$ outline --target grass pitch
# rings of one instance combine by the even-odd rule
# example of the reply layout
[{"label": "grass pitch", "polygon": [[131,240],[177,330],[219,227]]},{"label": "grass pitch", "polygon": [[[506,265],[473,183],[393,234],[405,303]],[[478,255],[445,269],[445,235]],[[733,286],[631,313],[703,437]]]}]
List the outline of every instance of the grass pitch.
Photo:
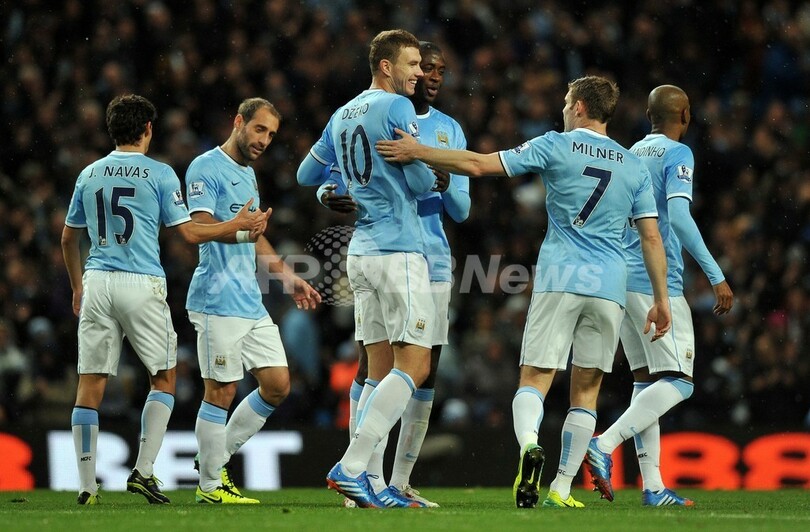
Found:
[{"label": "grass pitch", "polygon": [[[438,509],[363,510],[342,508],[342,496],[323,488],[289,488],[272,492],[245,491],[246,495],[260,499],[263,504],[246,506],[217,506],[195,504],[193,490],[167,491],[173,504],[162,506],[148,505],[142,496],[121,492],[101,491],[101,505],[89,507],[76,506],[76,493],[41,490],[30,492],[0,492],[0,524],[3,531],[60,530],[95,532],[130,531],[150,532],[159,530],[207,532],[265,530],[314,530],[326,532],[369,530],[398,531],[470,531],[567,530],[596,532],[658,530],[669,526],[677,530],[758,531],[810,529],[810,491],[797,489],[766,492],[679,490],[679,494],[688,496],[697,502],[694,508],[645,508],[640,505],[640,492],[636,490],[619,490],[613,503],[601,500],[592,492],[574,489],[573,496],[587,505],[582,509],[547,509],[519,510],[514,507],[510,488],[424,488],[423,495],[442,504]],[[541,492],[541,503],[547,491]]]}]

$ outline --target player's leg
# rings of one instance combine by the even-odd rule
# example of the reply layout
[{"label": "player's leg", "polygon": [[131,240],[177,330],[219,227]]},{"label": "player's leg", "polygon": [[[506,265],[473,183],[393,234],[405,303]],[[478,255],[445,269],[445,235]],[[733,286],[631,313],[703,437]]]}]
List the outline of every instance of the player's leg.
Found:
[{"label": "player's leg", "polygon": [[[596,400],[601,382],[603,372],[597,368],[583,368],[573,365],[571,373],[570,400],[571,404],[561,430],[561,453],[556,476],[551,483],[548,500],[558,506],[558,502],[562,501],[566,507],[578,507],[585,506],[572,498],[571,494],[571,488],[574,477],[578,473],[596,425]],[[544,502],[547,507],[552,505]]]},{"label": "player's leg", "polygon": [[[366,381],[368,377],[368,356],[366,350],[362,341],[358,341],[358,345],[360,353],[358,361],[358,367],[357,372],[351,386],[350,394],[349,431],[350,442],[353,437],[356,430],[359,412],[359,405],[363,394]],[[371,393],[370,389],[367,395],[365,399]]]},{"label": "player's leg", "polygon": [[123,335],[121,327],[113,315],[113,300],[110,290],[115,272],[88,270],[83,277],[83,298],[78,330],[78,365],[79,379],[75,403],[71,418],[71,425],[80,481],[78,500],[79,505],[92,505],[98,502],[96,475],[96,458],[99,427],[98,409],[102,401],[109,375],[115,375],[120,357]]},{"label": "player's leg", "polygon": [[[366,377],[358,402],[358,425],[364,416],[369,399],[376,389],[380,382],[390,371],[393,366],[394,354],[388,340],[388,336],[382,316],[383,312],[379,297],[373,293],[362,299],[361,305],[367,312],[358,314],[361,318],[359,325],[356,330],[355,339],[368,339],[375,344],[371,354],[365,347],[364,341],[362,350],[366,356]],[[388,441],[387,434],[374,448],[366,466],[366,471],[369,482],[375,494],[383,492],[387,487],[384,472],[384,456]],[[345,506],[351,505],[344,501]]]},{"label": "player's leg", "polygon": [[195,433],[198,442],[200,479],[195,498],[199,503],[230,504],[257,503],[257,500],[245,498],[224,486],[222,476],[223,461],[226,450],[226,424],[229,409],[236,394],[238,382],[243,378],[242,349],[243,339],[252,328],[255,320],[218,316],[189,312],[189,317],[197,332],[198,359],[204,386],[204,396],[196,418]]},{"label": "player's leg", "polygon": [[[378,257],[357,257],[359,269],[353,271],[351,255],[349,262],[350,279],[354,289],[359,279],[372,286],[375,297],[380,303],[387,336],[393,341],[394,367],[382,380],[370,397],[359,422],[357,433],[343,457],[328,474],[327,479],[331,487],[354,499],[361,506],[376,506],[381,502],[372,494],[366,493],[368,482],[365,471],[373,450],[399,419],[415,389],[429,375],[430,359],[430,344],[434,314],[427,273],[427,265],[422,255],[397,253]],[[369,357],[369,372],[373,374],[376,356],[385,351],[387,342],[370,342],[370,335],[364,333],[364,340]],[[370,319],[368,306],[364,304],[362,323]],[[392,497],[391,505],[406,503]],[[352,478],[355,485],[348,485]]]},{"label": "player's leg", "polygon": [[[640,333],[647,310],[651,304],[651,296],[630,292],[628,298],[626,325],[622,333],[633,350],[634,338],[641,345],[645,355],[645,365],[657,376],[652,384],[635,386],[633,399],[629,407],[615,423],[596,439],[598,450],[610,454],[625,440],[635,436],[636,444],[647,450],[638,455],[652,454],[644,470],[650,477],[650,494],[664,490],[663,482],[657,481],[660,477],[655,456],[660,452],[660,431],[657,427],[659,417],[684,400],[691,396],[693,388],[691,376],[694,348],[694,336],[690,311],[684,297],[670,298],[674,324],[671,333],[652,343]],[[680,504],[678,496],[666,496],[666,504]]]},{"label": "player's leg", "polygon": [[391,484],[408,497],[418,501],[430,507],[435,507],[439,505],[422,497],[411,487],[410,476],[418,457],[427,432],[435,394],[435,384],[442,347],[448,342],[449,322],[449,307],[452,283],[448,282],[431,281],[430,286],[435,315],[430,364],[430,372],[426,380],[413,394],[402,416],[399,436],[391,480]]},{"label": "player's leg", "polygon": [[107,374],[79,374],[76,402],[72,412],[71,425],[80,483],[79,488],[78,503],[82,505],[92,505],[98,502],[96,474],[95,470],[99,424],[98,410],[102,399],[108,378]]},{"label": "player's leg", "polygon": [[611,372],[619,337],[624,311],[617,303],[596,297],[574,296],[585,301],[574,335],[571,383],[571,408],[563,427],[563,454],[567,456],[565,466],[562,461],[554,486],[563,491],[570,491],[571,480],[578,470],[584,457],[593,477],[594,483],[604,498],[613,501],[613,491],[610,479],[612,463],[609,455],[595,454],[591,450],[596,422],[596,405],[603,374]]},{"label": "player's leg", "polygon": [[150,504],[165,504],[171,502],[159,489],[160,481],[154,476],[154,464],[163,441],[174,404],[177,339],[172,323],[165,317],[170,314],[166,299],[166,282],[164,278],[146,275],[119,273],[120,281],[115,286],[116,315],[135,352],[150,374],[150,391],[146,399],[141,417],[141,428],[136,463],[127,481],[127,490],[144,496]]},{"label": "player's leg", "polygon": [[[360,418],[364,418],[369,401],[379,384],[390,371],[393,366],[394,354],[392,348],[387,340],[375,343],[371,353],[367,352],[368,356],[368,375],[358,407]],[[370,484],[376,494],[382,493],[387,487],[384,471],[384,456],[388,441],[388,434],[386,434],[375,447],[368,461],[366,470]],[[378,330],[384,335],[384,325],[380,319]],[[371,335],[372,339],[379,335]]]},{"label": "player's leg", "polygon": [[434,345],[431,351],[430,373],[424,383],[415,391],[402,415],[399,435],[390,484],[408,498],[421,503],[428,507],[436,507],[440,505],[423,497],[411,486],[410,477],[421,450],[427,432],[435,394],[435,382],[442,346]]},{"label": "player's leg", "polygon": [[288,395],[290,390],[290,378],[284,349],[279,335],[278,328],[268,316],[257,321],[250,333],[245,336],[243,342],[242,357],[244,364],[257,380],[259,386],[244,398],[236,408],[226,426],[226,452],[222,462],[226,464],[245,442],[263,427],[268,417],[278,408]]},{"label": "player's leg", "polygon": [[513,496],[517,508],[535,508],[539,500],[539,485],[545,460],[545,452],[538,444],[539,429],[544,415],[544,401],[557,371],[566,368],[577,311],[568,304],[562,293],[533,293],[525,324],[520,357],[520,381],[512,403],[513,427],[519,446],[518,470],[513,486]]},{"label": "player's leg", "polygon": [[166,504],[170,502],[168,498],[160,489],[160,482],[154,474],[154,464],[163,441],[174,405],[175,371],[174,367],[169,370],[158,371],[156,375],[151,376],[151,390],[147,397],[141,416],[141,435],[136,463],[127,481],[127,490],[133,493],[139,493],[145,497],[150,504]]}]

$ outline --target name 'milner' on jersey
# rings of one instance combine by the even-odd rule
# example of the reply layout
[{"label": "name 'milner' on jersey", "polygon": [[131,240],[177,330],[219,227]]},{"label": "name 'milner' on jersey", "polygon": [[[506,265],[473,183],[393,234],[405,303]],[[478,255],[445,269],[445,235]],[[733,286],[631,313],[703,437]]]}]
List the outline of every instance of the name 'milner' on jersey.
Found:
[{"label": "name 'milner' on jersey", "polygon": [[181,192],[179,179],[172,168],[141,153],[116,150],[86,167],[78,177],[65,221],[66,226],[74,228],[87,228],[91,245],[85,269],[127,272],[166,277],[161,264],[158,237],[161,224],[171,227],[190,220]]},{"label": "name 'milner' on jersey", "polygon": [[403,96],[377,89],[370,89],[363,92],[336,111],[331,117],[320,138],[310,150],[312,156],[326,166],[337,164],[348,184],[348,189],[358,206],[355,230],[348,249],[349,255],[380,255],[398,252],[425,253],[422,234],[418,217],[416,197],[430,190],[436,180],[424,163],[416,162],[406,165],[386,162],[374,147],[377,140],[392,140],[397,127],[417,137],[419,130],[413,104]]},{"label": "name 'milner' on jersey", "polygon": [[[632,152],[640,157],[651,173],[655,199],[659,213],[659,228],[666,253],[668,293],[672,296],[683,296],[683,278],[684,264],[681,242],[670,224],[668,201],[676,197],[682,197],[692,202],[694,157],[690,148],[661,134],[649,134],[630,148]],[[628,266],[628,290],[652,295],[652,287],[644,265],[639,235],[632,223],[624,239]]]},{"label": "name 'milner' on jersey", "polygon": [[565,133],[549,132],[512,149],[499,152],[500,159],[508,176],[539,172],[546,189],[546,207],[548,214],[548,228],[539,252],[534,284],[534,292],[565,292],[608,299],[625,306],[627,270],[622,241],[627,221],[657,216],[649,171],[640,159],[608,137],[588,129],[579,128]]}]

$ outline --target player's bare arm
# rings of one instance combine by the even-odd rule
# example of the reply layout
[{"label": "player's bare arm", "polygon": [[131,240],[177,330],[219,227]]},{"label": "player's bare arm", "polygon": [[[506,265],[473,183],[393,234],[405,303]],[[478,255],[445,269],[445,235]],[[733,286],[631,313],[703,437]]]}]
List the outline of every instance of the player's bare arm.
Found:
[{"label": "player's bare arm", "polygon": [[79,316],[83,290],[82,277],[82,269],[80,247],[80,239],[86,229],[64,226],[61,240],[61,244],[64,260],[69,277],[72,291],[72,308],[75,316]]},{"label": "player's bare arm", "polygon": [[651,341],[656,341],[669,331],[671,324],[671,313],[669,305],[667,282],[667,270],[666,257],[656,218],[643,218],[635,221],[639,233],[645,265],[652,285],[654,302],[652,307],[648,313],[644,331],[646,335],[654,323],[655,329]]},{"label": "player's bare arm", "polygon": [[396,140],[382,140],[376,142],[375,147],[380,154],[389,162],[396,162],[406,164],[420,159],[431,167],[454,173],[475,177],[492,176],[505,176],[506,172],[497,153],[483,154],[466,150],[450,150],[433,148],[419,143],[414,137],[402,130],[396,128],[395,132],[400,138]]},{"label": "player's bare arm", "polygon": [[[255,242],[265,230],[272,209],[249,211],[253,203],[252,197],[231,220],[225,221],[218,220],[209,213],[201,211],[196,212],[191,215],[192,223],[184,223],[176,227],[186,241],[193,244],[197,244],[213,240],[224,243]],[[248,232],[246,240],[237,240],[239,230]]]},{"label": "player's bare arm", "polygon": [[315,309],[321,301],[321,296],[311,285],[299,277],[287,263],[278,255],[273,247],[265,237],[261,236],[256,243],[257,258],[260,268],[273,274],[274,278],[280,281],[283,286],[284,293],[291,295],[296,304],[297,308],[305,310]]}]

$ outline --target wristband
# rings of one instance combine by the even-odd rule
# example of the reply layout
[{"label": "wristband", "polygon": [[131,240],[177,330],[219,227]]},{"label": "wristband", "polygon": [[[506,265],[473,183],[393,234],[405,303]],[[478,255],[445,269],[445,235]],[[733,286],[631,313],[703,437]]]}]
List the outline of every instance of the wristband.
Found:
[{"label": "wristband", "polygon": [[250,232],[246,230],[241,230],[236,232],[235,238],[237,243],[248,243],[250,240],[249,235],[250,237]]}]

